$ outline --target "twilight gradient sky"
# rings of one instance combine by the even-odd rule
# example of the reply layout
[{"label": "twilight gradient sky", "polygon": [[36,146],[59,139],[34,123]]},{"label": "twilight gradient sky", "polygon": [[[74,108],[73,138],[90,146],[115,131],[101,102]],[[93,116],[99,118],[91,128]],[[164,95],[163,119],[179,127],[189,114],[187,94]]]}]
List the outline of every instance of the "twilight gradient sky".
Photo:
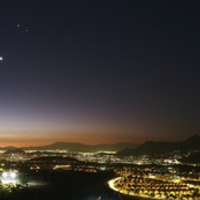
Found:
[{"label": "twilight gradient sky", "polygon": [[7,0],[1,2],[0,23],[0,56],[4,57],[0,64],[0,146],[14,145],[19,146],[40,145],[58,141],[80,142],[89,144],[123,142],[127,141],[140,142],[148,140],[180,140],[200,131],[200,19],[200,2],[193,0],[133,0],[129,1],[119,0],[20,0]]}]

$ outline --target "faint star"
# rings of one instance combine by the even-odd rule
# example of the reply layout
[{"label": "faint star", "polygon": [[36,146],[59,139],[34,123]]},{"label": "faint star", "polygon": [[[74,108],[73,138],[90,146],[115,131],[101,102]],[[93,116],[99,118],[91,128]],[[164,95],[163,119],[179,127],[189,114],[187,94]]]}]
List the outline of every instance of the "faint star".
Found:
[{"label": "faint star", "polygon": [[3,57],[0,57],[0,61],[4,60],[3,59]]},{"label": "faint star", "polygon": [[17,24],[18,29],[20,26],[20,24]]}]

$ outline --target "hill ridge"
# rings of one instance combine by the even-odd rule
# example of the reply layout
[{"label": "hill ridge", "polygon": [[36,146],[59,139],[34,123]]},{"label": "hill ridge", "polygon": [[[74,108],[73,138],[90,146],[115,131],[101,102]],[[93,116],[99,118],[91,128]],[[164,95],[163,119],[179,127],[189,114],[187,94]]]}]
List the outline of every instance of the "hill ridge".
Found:
[{"label": "hill ridge", "polygon": [[56,150],[56,149],[72,151],[111,151],[119,151],[126,148],[134,148],[139,145],[135,144],[137,143],[130,143],[126,142],[110,144],[105,144],[89,145],[80,143],[70,142],[62,142],[58,141],[47,145],[42,146],[38,146],[20,147],[16,147],[12,146],[6,147],[0,147],[1,150],[17,149],[30,150]]},{"label": "hill ridge", "polygon": [[161,142],[152,141],[148,141],[140,145],[134,149],[125,149],[121,151],[120,151],[116,154],[121,156],[142,155],[157,155],[166,154],[177,150],[183,152],[191,150],[200,150],[200,137],[198,134],[194,134],[196,135],[193,135],[187,139],[183,141],[169,142],[165,142],[161,141]]}]

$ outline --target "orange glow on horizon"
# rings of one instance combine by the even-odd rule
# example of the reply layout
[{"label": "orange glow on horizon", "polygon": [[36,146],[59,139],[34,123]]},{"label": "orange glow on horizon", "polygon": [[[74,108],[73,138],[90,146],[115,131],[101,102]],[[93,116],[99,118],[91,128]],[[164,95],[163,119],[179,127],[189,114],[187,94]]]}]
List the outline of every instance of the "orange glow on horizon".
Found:
[{"label": "orange glow on horizon", "polygon": [[[60,142],[79,143],[89,145],[104,144],[125,143],[125,142],[132,143],[130,142],[140,144],[144,142],[149,140],[153,140],[159,136],[154,135],[154,138],[150,138],[150,136],[148,135],[129,133],[119,133],[115,132],[103,133],[99,132],[95,133],[78,132],[78,133],[74,132],[60,131],[61,132],[51,131],[22,131],[10,132],[12,131],[6,132],[0,131],[0,147],[6,147],[10,146],[21,147],[27,147],[42,146],[49,145],[56,142]],[[166,141],[164,138],[162,139]]]},{"label": "orange glow on horizon", "polygon": [[75,138],[69,138],[67,139],[66,137],[64,138],[59,137],[55,138],[41,138],[43,139],[37,138],[30,138],[32,139],[26,138],[21,139],[17,138],[12,138],[14,139],[6,138],[0,139],[0,147],[6,147],[10,146],[19,147],[27,147],[42,146],[49,145],[56,142],[60,142],[79,143],[89,145],[106,144],[119,143],[124,142],[128,142],[139,143],[135,140],[128,140],[127,138],[113,137],[107,137],[103,138],[102,136],[97,136],[95,137],[85,137],[81,139]]}]

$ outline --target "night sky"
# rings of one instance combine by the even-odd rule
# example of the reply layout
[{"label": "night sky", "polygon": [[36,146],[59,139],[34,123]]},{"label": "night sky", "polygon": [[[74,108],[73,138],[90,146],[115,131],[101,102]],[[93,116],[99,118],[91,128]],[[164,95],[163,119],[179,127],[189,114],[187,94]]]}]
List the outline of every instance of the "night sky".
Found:
[{"label": "night sky", "polygon": [[183,140],[192,135],[200,132],[200,2],[196,0],[120,0],[16,0],[1,1],[0,24],[0,55],[3,59],[0,63],[0,146],[14,145],[19,146],[40,145],[58,141],[79,142],[88,144],[126,142],[143,142],[147,140],[163,140],[168,141]]}]

